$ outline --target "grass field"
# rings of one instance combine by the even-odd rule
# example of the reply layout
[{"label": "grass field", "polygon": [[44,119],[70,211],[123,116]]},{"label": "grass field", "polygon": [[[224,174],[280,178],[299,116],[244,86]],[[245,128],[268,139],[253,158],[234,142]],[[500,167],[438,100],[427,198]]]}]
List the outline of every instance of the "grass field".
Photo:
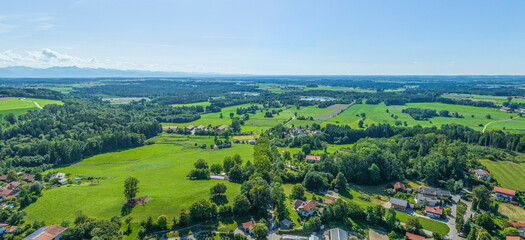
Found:
[{"label": "grass field", "polygon": [[525,191],[525,163],[516,163],[508,161],[498,161],[482,160],[481,163],[488,168],[489,171],[502,187],[517,190]]},{"label": "grass field", "polygon": [[184,106],[188,107],[195,106],[201,106],[206,107],[211,105],[211,103],[209,102],[197,102],[197,103],[181,104],[174,104],[171,106],[179,107]]},{"label": "grass field", "polygon": [[[446,94],[441,96],[443,96],[443,97],[457,100],[462,99],[466,99],[474,101],[482,101],[493,102],[497,104],[498,105],[502,105],[504,101],[505,103],[509,99],[505,96],[497,96],[485,95],[465,94]],[[525,103],[525,99],[511,99],[511,102],[520,103]]]},{"label": "grass field", "polygon": [[[480,131],[484,128],[479,126],[479,124],[484,125],[492,121],[505,120],[518,115],[511,113],[507,113],[494,108],[487,108],[437,103],[409,103],[404,106],[386,106],[382,104],[375,105],[359,104],[354,104],[340,114],[322,123],[347,124],[357,129],[359,120],[361,120],[360,114],[365,112],[366,118],[363,123],[367,125],[383,123],[394,124],[396,119],[391,116],[392,114],[398,117],[396,121],[407,122],[407,126],[413,126],[420,125],[424,127],[438,126],[455,123],[464,125]],[[457,112],[465,118],[439,117],[430,118],[429,121],[417,121],[407,114],[401,112],[406,108],[411,108],[434,109],[437,111],[443,110],[447,110],[452,113]],[[504,126],[506,130],[520,132],[525,131],[525,122],[519,122],[497,122],[490,125],[486,130],[496,129],[501,130]],[[490,114],[491,120],[485,117]],[[385,112],[388,108],[389,112]]]},{"label": "grass field", "polygon": [[4,116],[8,114],[12,113],[16,115],[20,115],[30,110],[37,110],[38,108],[33,102],[33,101],[37,102],[40,106],[44,107],[45,105],[52,104],[63,104],[61,101],[42,99],[26,98],[25,101],[21,101],[20,98],[12,97],[14,98],[0,98],[0,115]]},{"label": "grass field", "polygon": [[228,186],[227,197],[231,204],[235,196],[239,194],[240,185],[226,181],[216,180],[201,180],[191,181],[186,178],[195,161],[201,158],[207,160],[208,164],[221,163],[225,156],[240,154],[244,160],[251,160],[253,151],[251,145],[235,144],[232,148],[212,151],[193,147],[195,143],[213,143],[213,137],[192,137],[176,135],[165,135],[155,138],[156,144],[118,152],[103,154],[88,158],[76,164],[53,170],[70,174],[71,179],[77,176],[84,178],[91,176],[102,179],[98,183],[72,184],[57,188],[45,190],[43,196],[24,210],[28,213],[27,220],[31,221],[36,219],[44,221],[48,224],[59,224],[65,219],[73,220],[75,211],[81,210],[90,217],[109,218],[115,215],[121,215],[121,207],[125,200],[123,193],[124,180],[131,175],[139,179],[139,196],[147,196],[152,199],[144,206],[136,206],[130,214],[136,223],[151,216],[155,219],[162,214],[166,215],[170,219],[178,214],[182,208],[187,208],[196,200],[210,198],[209,189],[218,182],[223,182]]},{"label": "grass field", "polygon": [[515,221],[525,221],[525,209],[522,208],[518,206],[513,205],[506,203],[501,203],[498,210],[500,214],[501,214],[509,218],[510,220]]},{"label": "grass field", "polygon": [[[234,113],[238,117],[243,117],[236,114],[236,108],[248,107],[254,104],[243,104],[245,105],[240,105],[223,108],[221,112],[215,113],[210,113],[202,114],[200,119],[192,122],[184,123],[162,123],[163,126],[175,126],[184,127],[190,125],[198,126],[203,125],[207,126],[211,124],[212,126],[227,125],[231,124],[230,113]],[[268,118],[264,117],[265,111],[258,111],[254,114],[249,114],[250,118],[242,127],[242,131],[251,132],[261,132],[274,126],[280,123],[284,123],[288,119],[292,118],[292,114],[283,108],[280,109],[284,110],[278,114],[280,115],[274,114],[274,118]],[[222,113],[223,118],[219,118],[221,113]],[[275,108],[270,110],[275,110],[279,108],[277,108]]]}]

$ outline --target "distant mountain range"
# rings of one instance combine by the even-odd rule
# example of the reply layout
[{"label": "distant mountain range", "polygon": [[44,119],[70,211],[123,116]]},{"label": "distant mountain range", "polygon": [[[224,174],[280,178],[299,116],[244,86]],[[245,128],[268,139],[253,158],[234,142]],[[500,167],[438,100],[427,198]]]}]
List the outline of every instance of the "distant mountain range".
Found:
[{"label": "distant mountain range", "polygon": [[199,73],[177,72],[146,71],[138,70],[120,70],[116,69],[94,68],[66,67],[36,68],[20,66],[10,67],[0,68],[0,78],[89,78],[112,77],[199,77],[228,76],[227,75],[212,73]]}]

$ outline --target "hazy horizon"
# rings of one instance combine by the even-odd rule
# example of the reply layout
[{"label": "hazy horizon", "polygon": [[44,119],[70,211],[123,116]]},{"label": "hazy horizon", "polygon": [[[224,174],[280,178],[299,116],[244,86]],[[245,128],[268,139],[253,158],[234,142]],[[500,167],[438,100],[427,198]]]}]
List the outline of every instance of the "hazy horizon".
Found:
[{"label": "hazy horizon", "polygon": [[525,30],[521,25],[525,20],[525,2],[519,1],[494,2],[490,1],[441,1],[437,2],[407,1],[250,1],[106,1],[92,0],[37,2],[30,3],[0,0],[0,68],[11,66],[24,66],[38,68],[73,66],[84,68],[105,68],[109,69],[201,73],[268,75],[497,75],[525,75],[523,64],[525,57]]}]

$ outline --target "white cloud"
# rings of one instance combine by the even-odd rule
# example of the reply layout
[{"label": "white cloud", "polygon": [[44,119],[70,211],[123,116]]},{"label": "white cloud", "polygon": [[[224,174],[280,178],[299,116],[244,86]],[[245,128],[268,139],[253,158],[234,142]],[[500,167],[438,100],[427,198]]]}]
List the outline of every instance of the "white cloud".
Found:
[{"label": "white cloud", "polygon": [[25,66],[39,68],[72,66],[84,67],[99,68],[131,69],[141,68],[139,66],[133,63],[125,63],[108,60],[100,61],[96,58],[81,58],[58,52],[48,48],[39,51],[31,50],[33,51],[16,52],[12,50],[8,50],[0,53],[0,67],[15,66]]}]

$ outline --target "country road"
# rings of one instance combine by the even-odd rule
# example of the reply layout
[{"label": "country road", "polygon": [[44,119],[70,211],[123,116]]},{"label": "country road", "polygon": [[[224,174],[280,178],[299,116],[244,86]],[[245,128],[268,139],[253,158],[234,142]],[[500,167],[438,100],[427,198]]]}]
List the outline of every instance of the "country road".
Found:
[{"label": "country road", "polygon": [[24,100],[27,98],[22,98],[19,100],[26,102],[31,102],[35,104],[37,108],[38,106],[39,109],[43,109],[44,108],[40,106],[37,102],[33,101]]},{"label": "country road", "polygon": [[[488,126],[493,123],[497,122],[512,121],[520,117],[518,116],[515,117],[511,119],[499,120],[498,120],[487,123],[484,127],[482,131],[482,133],[484,133],[487,127]],[[525,122],[525,121],[515,121],[518,122]]]},{"label": "country road", "polygon": [[296,118],[295,114],[293,113],[287,108],[287,111],[291,112],[289,113],[292,114],[293,118],[286,122],[283,126],[285,126]]}]

